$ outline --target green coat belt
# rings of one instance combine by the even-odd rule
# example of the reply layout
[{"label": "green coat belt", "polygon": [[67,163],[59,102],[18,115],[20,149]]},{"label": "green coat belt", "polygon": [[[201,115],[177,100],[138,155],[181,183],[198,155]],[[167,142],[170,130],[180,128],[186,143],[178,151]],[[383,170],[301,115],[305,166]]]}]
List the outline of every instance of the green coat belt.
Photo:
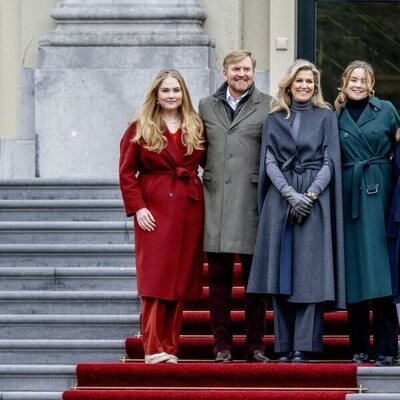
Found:
[{"label": "green coat belt", "polygon": [[354,167],[353,171],[352,194],[352,218],[355,219],[359,217],[360,207],[360,193],[363,189],[362,184],[362,180],[363,176],[365,177],[366,187],[366,193],[369,195],[378,193],[379,189],[379,186],[376,182],[373,172],[370,167],[371,165],[380,164],[390,164],[390,161],[385,154],[385,156],[376,156],[365,160],[347,161],[342,162],[343,167]]}]

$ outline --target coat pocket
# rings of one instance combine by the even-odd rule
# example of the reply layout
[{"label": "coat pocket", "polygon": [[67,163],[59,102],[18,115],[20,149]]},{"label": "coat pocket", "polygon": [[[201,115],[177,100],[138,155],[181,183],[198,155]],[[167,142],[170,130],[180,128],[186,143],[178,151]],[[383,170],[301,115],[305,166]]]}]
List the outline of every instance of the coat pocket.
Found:
[{"label": "coat pocket", "polygon": [[256,183],[257,184],[259,180],[259,175],[258,173],[256,174],[251,174],[251,181],[252,183]]},{"label": "coat pocket", "polygon": [[203,171],[203,173],[202,177],[203,181],[208,181],[206,182],[212,181],[212,176],[213,176],[212,172],[208,171]]}]

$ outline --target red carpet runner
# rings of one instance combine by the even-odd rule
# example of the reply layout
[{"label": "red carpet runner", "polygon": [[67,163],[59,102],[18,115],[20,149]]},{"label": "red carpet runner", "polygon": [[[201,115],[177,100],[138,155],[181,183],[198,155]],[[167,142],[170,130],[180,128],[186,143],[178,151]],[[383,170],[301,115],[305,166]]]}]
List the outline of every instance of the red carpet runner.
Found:
[{"label": "red carpet runner", "polygon": [[[213,364],[212,342],[207,301],[208,291],[206,287],[202,299],[187,306],[184,317],[178,364],[166,364],[148,365],[143,362],[143,351],[140,338],[134,337],[127,338],[126,343],[127,362],[86,364],[77,364],[77,388],[64,392],[63,400],[121,400],[134,399],[159,400],[164,399],[189,400],[265,400],[344,400],[347,393],[355,392],[357,367],[349,363],[348,339],[346,333],[346,312],[326,313],[325,320],[324,352],[315,360],[307,364],[252,364],[244,362],[243,354],[244,328],[243,303],[243,288],[236,287],[234,293],[232,320],[235,337],[233,355],[235,362],[226,364]],[[268,354],[273,356],[272,311],[267,311],[267,334],[265,338]],[[235,269],[235,281],[239,283],[238,268]]]}]

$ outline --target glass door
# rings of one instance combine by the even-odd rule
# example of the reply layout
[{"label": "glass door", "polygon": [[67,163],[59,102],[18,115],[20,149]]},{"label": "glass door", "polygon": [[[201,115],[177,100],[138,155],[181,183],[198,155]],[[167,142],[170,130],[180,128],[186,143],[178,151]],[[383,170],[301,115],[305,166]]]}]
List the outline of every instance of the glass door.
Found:
[{"label": "glass door", "polygon": [[337,88],[340,84],[340,77],[343,70],[348,63],[356,59],[366,60],[372,64],[376,73],[376,95],[382,99],[390,100],[400,111],[400,1],[378,1],[352,0],[348,1],[328,0],[298,0],[298,57],[310,59],[316,63],[322,74],[322,85],[326,100],[332,103],[337,93]]}]

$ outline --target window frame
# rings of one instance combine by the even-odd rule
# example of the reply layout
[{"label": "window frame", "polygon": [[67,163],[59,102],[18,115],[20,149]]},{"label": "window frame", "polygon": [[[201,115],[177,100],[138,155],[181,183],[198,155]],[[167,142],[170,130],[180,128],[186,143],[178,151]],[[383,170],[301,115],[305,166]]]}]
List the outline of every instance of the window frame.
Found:
[{"label": "window frame", "polygon": [[[316,23],[317,23],[316,12],[318,3],[342,3],[361,2],[359,3],[377,2],[377,0],[298,0],[297,5],[297,50],[297,58],[303,58],[315,63],[316,61],[316,32],[317,28]],[[400,0],[379,0],[379,2],[394,3],[400,3]]]}]

